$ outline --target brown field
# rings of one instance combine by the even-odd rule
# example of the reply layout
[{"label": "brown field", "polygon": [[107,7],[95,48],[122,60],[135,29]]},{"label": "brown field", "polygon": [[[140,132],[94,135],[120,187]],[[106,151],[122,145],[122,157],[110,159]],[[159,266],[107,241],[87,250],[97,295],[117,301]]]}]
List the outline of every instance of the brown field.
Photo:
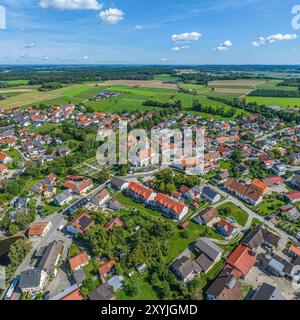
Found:
[{"label": "brown field", "polygon": [[111,81],[106,81],[98,85],[112,86],[115,85],[123,85],[137,87],[135,86],[153,88],[174,89],[177,89],[177,85],[175,84],[171,84],[165,83],[158,81],[147,81],[129,80],[109,80]]},{"label": "brown field", "polygon": [[216,88],[215,87],[214,92],[223,93],[233,93],[240,94],[244,95],[243,94],[247,95],[253,91],[252,89],[247,89],[231,88]]},{"label": "brown field", "polygon": [[220,80],[218,81],[213,81],[209,82],[209,86],[219,85],[226,86],[226,85],[233,86],[255,86],[259,84],[265,83],[265,81],[257,80]]},{"label": "brown field", "polygon": [[34,92],[24,93],[6,100],[1,100],[0,103],[0,108],[6,109],[17,108],[15,107],[20,107],[33,103],[41,103],[42,101],[54,99],[60,97],[60,95],[58,94],[53,93],[49,92],[45,92],[33,91]]},{"label": "brown field", "polygon": [[23,93],[35,91],[36,90],[28,89],[10,89],[12,90],[7,89],[1,90],[0,88],[0,94],[3,93],[7,93],[18,92]]}]

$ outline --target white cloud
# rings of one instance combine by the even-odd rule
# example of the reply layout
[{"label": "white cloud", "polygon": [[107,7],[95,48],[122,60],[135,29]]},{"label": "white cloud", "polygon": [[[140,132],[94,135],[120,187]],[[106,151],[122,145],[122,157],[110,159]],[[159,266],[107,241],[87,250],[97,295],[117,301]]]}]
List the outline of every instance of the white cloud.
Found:
[{"label": "white cloud", "polygon": [[31,43],[27,44],[23,47],[26,49],[28,49],[36,47],[36,44],[34,43]]},{"label": "white cloud", "polygon": [[143,29],[143,26],[141,25],[137,25],[133,28],[136,30],[140,30]]},{"label": "white cloud", "polygon": [[39,3],[40,7],[47,9],[47,8],[51,8],[63,10],[80,10],[78,9],[87,10],[101,10],[103,6],[103,5],[96,0],[41,0]]},{"label": "white cloud", "polygon": [[161,61],[164,62],[168,61],[168,59],[163,57],[162,56]]},{"label": "white cloud", "polygon": [[266,37],[267,38],[261,37],[260,37],[258,41],[255,41],[250,44],[254,47],[259,47],[264,45],[273,43],[279,41],[289,41],[297,39],[298,36],[295,34],[284,34],[278,33],[280,34],[276,34]]},{"label": "white cloud", "polygon": [[214,48],[214,51],[227,51],[231,46],[232,48],[233,43],[229,40],[227,40],[222,43],[216,48]]},{"label": "white cloud", "polygon": [[185,49],[189,49],[191,47],[189,46],[180,46],[182,47],[175,46],[177,47],[173,47],[172,46],[171,51],[180,51]]},{"label": "white cloud", "polygon": [[199,40],[202,36],[202,34],[197,32],[193,32],[189,33],[177,34],[172,35],[171,39],[173,42],[182,43],[190,43],[190,42]]},{"label": "white cloud", "polygon": [[83,55],[82,60],[89,60],[88,56],[84,56]]},{"label": "white cloud", "polygon": [[100,17],[104,23],[109,24],[116,24],[124,19],[124,17],[125,13],[122,11],[116,8],[110,8],[100,13]]}]

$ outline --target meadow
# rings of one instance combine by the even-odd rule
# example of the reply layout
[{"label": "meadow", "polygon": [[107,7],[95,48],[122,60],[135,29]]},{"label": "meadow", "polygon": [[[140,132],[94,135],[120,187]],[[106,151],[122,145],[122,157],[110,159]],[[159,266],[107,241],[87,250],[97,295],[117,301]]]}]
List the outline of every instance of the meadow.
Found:
[{"label": "meadow", "polygon": [[247,103],[251,102],[255,102],[260,105],[267,105],[265,106],[272,105],[276,105],[288,108],[288,107],[292,108],[297,107],[299,108],[300,106],[300,98],[289,98],[261,97],[246,97],[246,99]]}]

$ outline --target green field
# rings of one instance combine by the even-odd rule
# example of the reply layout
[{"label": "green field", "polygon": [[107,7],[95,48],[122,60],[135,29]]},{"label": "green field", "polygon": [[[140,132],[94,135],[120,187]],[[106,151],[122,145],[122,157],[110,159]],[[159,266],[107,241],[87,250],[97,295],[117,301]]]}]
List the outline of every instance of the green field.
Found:
[{"label": "green field", "polygon": [[15,86],[22,85],[27,85],[29,82],[29,80],[23,80],[19,79],[21,80],[14,80],[4,81],[9,85],[17,85]]},{"label": "green field", "polygon": [[261,97],[251,97],[247,96],[246,99],[247,103],[251,102],[255,102],[260,105],[267,105],[265,106],[272,105],[278,105],[284,107],[289,107],[293,108],[296,107],[300,107],[300,98],[289,98]]},{"label": "green field", "polygon": [[230,202],[228,202],[224,204],[219,206],[216,208],[220,215],[221,213],[219,212],[223,209],[227,209],[229,213],[227,214],[229,215],[224,216],[225,218],[228,217],[228,218],[230,217],[234,219],[239,225],[243,227],[246,225],[248,218],[248,213],[238,207],[234,204]]}]

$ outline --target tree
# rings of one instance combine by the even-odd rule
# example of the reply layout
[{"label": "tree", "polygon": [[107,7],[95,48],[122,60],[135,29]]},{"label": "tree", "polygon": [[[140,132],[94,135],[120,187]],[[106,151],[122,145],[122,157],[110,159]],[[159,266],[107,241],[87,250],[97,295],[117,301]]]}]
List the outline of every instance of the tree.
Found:
[{"label": "tree", "polygon": [[11,235],[14,235],[18,233],[19,232],[19,228],[18,225],[14,224],[11,224],[9,227],[9,231]]},{"label": "tree", "polygon": [[124,288],[125,294],[130,297],[133,297],[137,295],[138,291],[137,285],[131,280],[127,281],[126,282]]}]

